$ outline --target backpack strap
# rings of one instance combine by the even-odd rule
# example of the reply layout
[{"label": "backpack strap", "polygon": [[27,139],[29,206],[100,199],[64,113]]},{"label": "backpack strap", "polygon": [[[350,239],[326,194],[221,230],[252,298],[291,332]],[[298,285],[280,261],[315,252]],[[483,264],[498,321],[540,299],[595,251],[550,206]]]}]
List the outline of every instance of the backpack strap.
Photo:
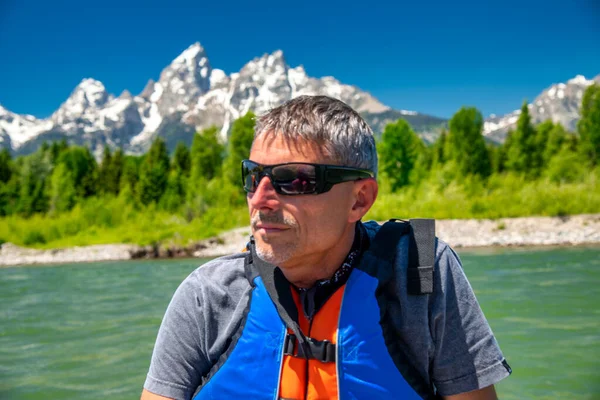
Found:
[{"label": "backpack strap", "polygon": [[411,229],[409,238],[409,259],[407,271],[407,282],[408,294],[415,295],[429,294],[433,293],[433,277],[435,258],[435,219],[410,219],[410,225]]},{"label": "backpack strap", "polygon": [[373,243],[372,251],[377,257],[387,260],[393,263],[401,237],[405,234],[409,234],[408,264],[407,271],[407,290],[409,295],[420,295],[433,293],[433,277],[435,258],[435,219],[412,219],[408,221],[396,219],[391,219],[380,227]]}]

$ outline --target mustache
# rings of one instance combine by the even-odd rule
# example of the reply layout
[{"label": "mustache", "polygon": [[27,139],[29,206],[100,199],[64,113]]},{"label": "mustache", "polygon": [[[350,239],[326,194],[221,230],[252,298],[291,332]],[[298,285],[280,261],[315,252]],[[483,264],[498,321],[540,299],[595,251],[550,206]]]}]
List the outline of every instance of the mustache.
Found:
[{"label": "mustache", "polygon": [[259,211],[251,219],[251,224],[252,228],[256,229],[258,224],[261,223],[284,225],[290,227],[296,227],[297,223],[295,219],[283,215],[283,213],[277,212],[271,212],[267,213]]}]

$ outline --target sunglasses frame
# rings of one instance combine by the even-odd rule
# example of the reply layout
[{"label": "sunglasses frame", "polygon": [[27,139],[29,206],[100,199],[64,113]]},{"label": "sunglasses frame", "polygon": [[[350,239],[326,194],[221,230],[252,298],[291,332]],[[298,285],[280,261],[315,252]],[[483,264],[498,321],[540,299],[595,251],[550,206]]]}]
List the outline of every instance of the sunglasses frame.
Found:
[{"label": "sunglasses frame", "polygon": [[[256,192],[247,189],[245,183],[244,169],[250,171],[259,166],[261,170],[258,174],[257,186],[265,176],[268,176],[276,192],[281,195],[287,195],[291,196],[302,195],[321,194],[330,190],[335,184],[374,177],[374,173],[370,170],[352,167],[343,166],[302,162],[292,162],[277,164],[271,164],[267,165],[258,163],[248,159],[244,159],[241,163],[241,168],[242,186],[246,192],[251,193]],[[280,185],[274,178],[272,172],[273,168],[280,167],[287,165],[309,165],[315,168],[315,182],[316,180],[315,190],[311,192],[290,194],[291,193],[283,193]],[[251,163],[256,166],[252,168],[246,168],[244,163]]]}]

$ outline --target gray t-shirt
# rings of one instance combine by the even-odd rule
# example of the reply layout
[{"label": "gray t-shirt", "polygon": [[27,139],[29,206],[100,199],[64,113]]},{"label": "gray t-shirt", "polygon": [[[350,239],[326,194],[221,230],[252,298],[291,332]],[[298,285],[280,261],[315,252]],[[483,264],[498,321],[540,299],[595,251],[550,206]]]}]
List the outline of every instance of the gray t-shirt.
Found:
[{"label": "gray t-shirt", "polygon": [[[464,273],[458,255],[440,239],[437,244],[433,294],[428,296],[411,296],[401,287],[398,296],[403,309],[394,323],[396,330],[402,334],[404,350],[422,376],[434,384],[439,394],[449,395],[471,391],[491,385],[508,376],[510,371]],[[225,350],[229,339],[236,333],[247,309],[251,287],[244,270],[244,253],[213,260],[199,267],[186,278],[176,291],[168,307],[159,330],[148,374],[144,386],[150,392],[177,399],[190,399],[211,367]],[[402,247],[407,248],[409,243],[405,240]],[[372,230],[375,225],[366,224]]]}]

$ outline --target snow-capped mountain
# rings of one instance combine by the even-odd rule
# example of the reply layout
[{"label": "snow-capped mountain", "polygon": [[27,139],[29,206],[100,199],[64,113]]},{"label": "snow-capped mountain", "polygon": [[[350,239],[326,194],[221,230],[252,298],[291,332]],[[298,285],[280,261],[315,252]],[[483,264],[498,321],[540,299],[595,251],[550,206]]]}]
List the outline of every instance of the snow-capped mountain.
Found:
[{"label": "snow-capped mountain", "polygon": [[112,148],[120,147],[131,154],[145,152],[154,138],[161,135],[171,149],[181,140],[190,145],[194,132],[213,125],[220,127],[222,138],[226,140],[232,122],[252,109],[258,115],[294,97],[304,94],[323,94],[341,99],[362,114],[377,132],[381,132],[385,124],[400,117],[406,118],[418,132],[434,132],[445,120],[410,111],[393,110],[357,87],[343,84],[332,77],[314,78],[308,76],[302,66],[292,68],[286,63],[283,53],[279,50],[251,60],[239,72],[228,75],[223,71],[212,67],[204,49],[199,43],[195,43],[178,56],[162,72],[157,82],[150,80],[142,92],[135,97],[125,90],[118,98],[108,93],[101,82],[85,78],[75,89],[67,100],[47,119],[37,119],[32,116],[14,114],[0,106],[0,147],[6,147],[19,154],[31,153],[43,142],[66,138],[69,143],[89,146],[98,156],[106,143]]},{"label": "snow-capped mountain", "polygon": [[[564,83],[554,84],[542,92],[533,102],[528,105],[532,123],[537,124],[549,119],[556,123],[561,123],[568,131],[575,131],[580,117],[580,111],[581,103],[585,90],[591,85],[595,83],[600,84],[600,74],[592,79],[587,79],[580,74]],[[514,129],[521,113],[520,109],[503,116],[497,116],[493,115],[485,120],[483,134],[491,140],[498,142],[503,142],[509,129]]]}]

